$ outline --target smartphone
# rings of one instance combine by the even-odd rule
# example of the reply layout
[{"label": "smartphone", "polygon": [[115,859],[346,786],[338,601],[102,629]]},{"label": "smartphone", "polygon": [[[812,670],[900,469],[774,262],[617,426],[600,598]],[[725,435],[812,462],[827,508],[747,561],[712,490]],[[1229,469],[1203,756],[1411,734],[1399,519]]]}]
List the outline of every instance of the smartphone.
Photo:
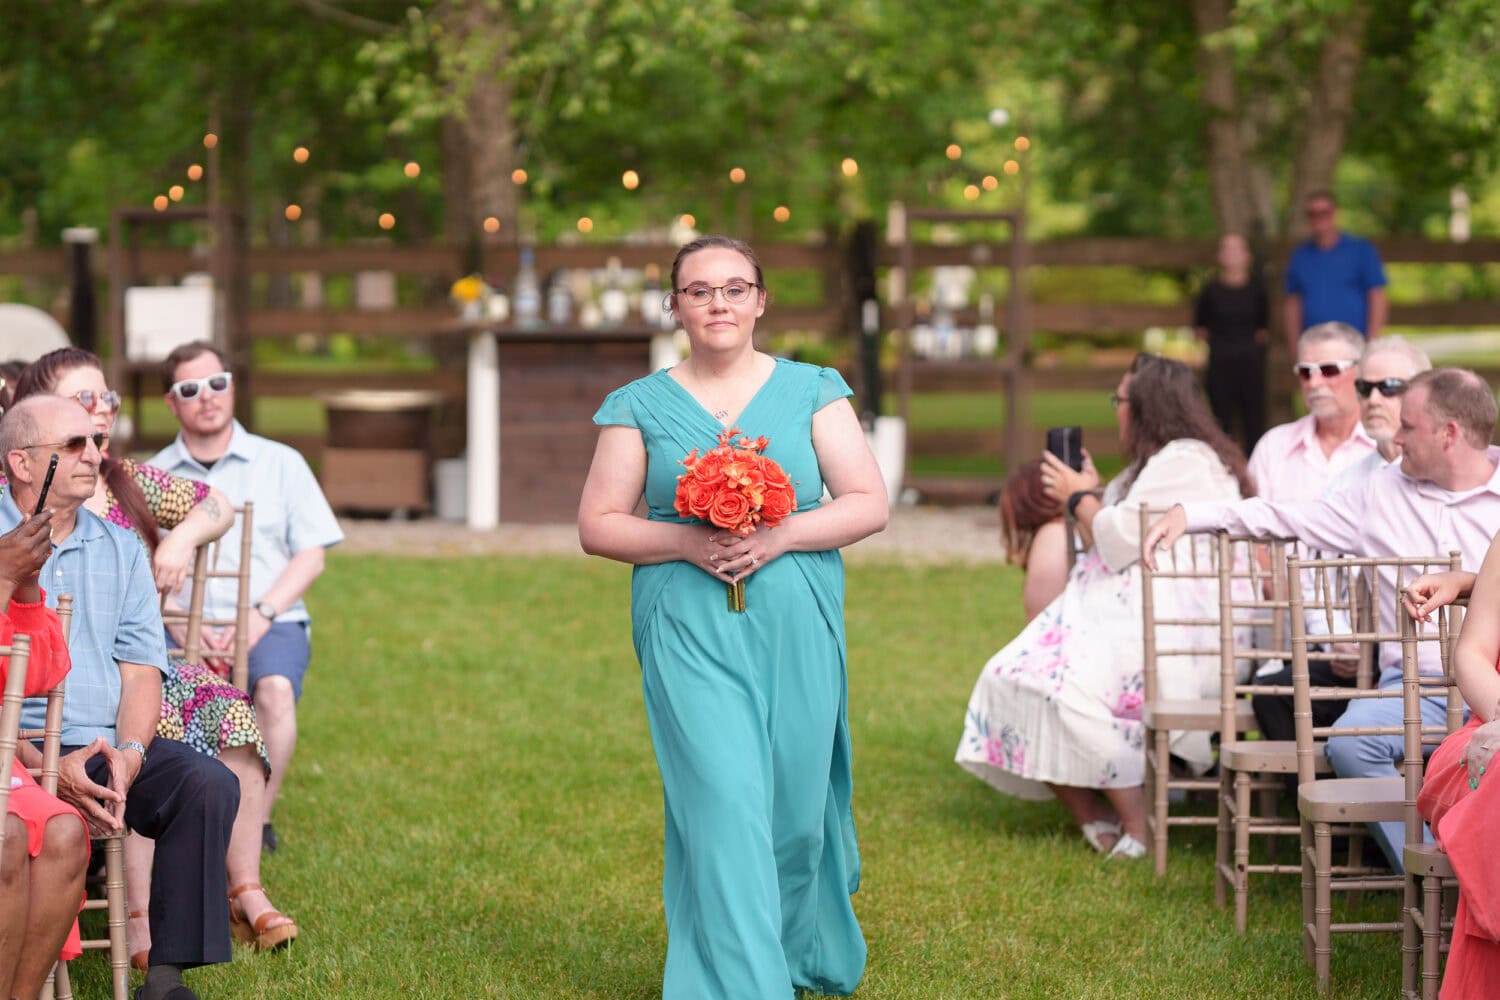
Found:
[{"label": "smartphone", "polygon": [[55,452],[51,457],[41,488],[37,503],[34,512],[34,516],[40,514],[44,509],[47,497],[59,461],[59,457]]},{"label": "smartphone", "polygon": [[1050,427],[1046,433],[1046,451],[1056,456],[1076,471],[1081,471],[1083,466],[1082,443],[1082,428],[1078,426]]}]

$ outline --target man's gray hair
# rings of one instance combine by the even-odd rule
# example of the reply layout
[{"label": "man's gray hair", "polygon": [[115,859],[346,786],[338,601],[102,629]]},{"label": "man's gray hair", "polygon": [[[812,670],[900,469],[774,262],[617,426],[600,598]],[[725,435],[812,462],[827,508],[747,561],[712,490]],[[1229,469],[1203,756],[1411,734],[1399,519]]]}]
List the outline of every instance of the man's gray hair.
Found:
[{"label": "man's gray hair", "polygon": [[1327,343],[1339,343],[1347,347],[1350,360],[1358,360],[1366,347],[1365,337],[1356,329],[1344,322],[1332,321],[1311,326],[1302,332],[1298,339],[1297,352],[1300,357],[1303,350],[1316,344]]},{"label": "man's gray hair", "polygon": [[41,401],[51,397],[43,394],[21,400],[0,416],[0,466],[8,479],[13,479],[13,473],[9,466],[8,457],[11,452],[35,444],[41,433],[41,425],[34,411],[38,409]]},{"label": "man's gray hair", "polygon": [[1410,364],[1413,375],[1430,370],[1432,366],[1430,359],[1424,350],[1399,335],[1391,335],[1378,338],[1368,343],[1360,359],[1361,375],[1364,367],[1372,358],[1385,354],[1395,355],[1406,360]]}]

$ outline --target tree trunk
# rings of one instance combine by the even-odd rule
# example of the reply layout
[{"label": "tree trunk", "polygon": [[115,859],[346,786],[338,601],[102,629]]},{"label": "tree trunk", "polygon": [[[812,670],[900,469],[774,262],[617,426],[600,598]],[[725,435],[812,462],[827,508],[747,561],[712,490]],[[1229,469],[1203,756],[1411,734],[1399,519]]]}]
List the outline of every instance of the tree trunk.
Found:
[{"label": "tree trunk", "polygon": [[1352,112],[1358,69],[1363,56],[1364,35],[1369,13],[1368,0],[1354,0],[1347,13],[1329,19],[1320,52],[1317,72],[1294,165],[1286,218],[1288,235],[1295,239],[1305,235],[1306,228],[1301,209],[1306,197],[1314,191],[1332,189],[1334,172],[1344,148],[1349,119]]},{"label": "tree trunk", "polygon": [[1201,84],[1200,101],[1208,115],[1207,136],[1208,163],[1216,221],[1220,232],[1251,236],[1255,204],[1251,192],[1244,129],[1236,92],[1233,53],[1215,37],[1231,26],[1231,0],[1193,0],[1193,16],[1198,39],[1197,60]]},{"label": "tree trunk", "polygon": [[[443,54],[446,74],[463,107],[457,126],[461,130],[466,158],[467,204],[450,209],[449,239],[459,237],[452,224],[460,221],[464,227],[462,243],[477,241],[484,218],[493,216],[500,221],[500,235],[517,238],[519,200],[517,188],[510,176],[516,164],[516,131],[511,112],[512,86],[504,71],[510,44],[510,20],[503,0],[450,0],[441,8],[446,34],[456,48]],[[445,141],[445,147],[455,147],[459,144]]]}]

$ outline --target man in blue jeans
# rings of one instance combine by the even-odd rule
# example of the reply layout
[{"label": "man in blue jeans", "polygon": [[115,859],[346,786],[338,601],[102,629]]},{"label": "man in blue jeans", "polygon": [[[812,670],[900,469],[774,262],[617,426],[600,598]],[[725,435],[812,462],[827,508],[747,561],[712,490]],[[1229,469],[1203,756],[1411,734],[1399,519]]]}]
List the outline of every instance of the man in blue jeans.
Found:
[{"label": "man in blue jeans", "polygon": [[1378,252],[1368,240],[1344,232],[1338,227],[1336,201],[1329,191],[1315,191],[1303,203],[1311,238],[1294,249],[1286,269],[1283,308],[1284,331],[1291,355],[1295,358],[1297,338],[1306,328],[1325,322],[1343,322],[1353,327],[1370,340],[1381,336],[1387,317],[1386,278]]},{"label": "man in blue jeans", "polygon": [[[149,461],[177,476],[200,480],[218,488],[236,504],[254,503],[249,629],[249,689],[271,762],[263,821],[263,848],[273,852],[279,844],[271,820],[273,807],[292,758],[297,737],[296,708],[310,660],[310,617],[301,597],[323,570],[325,549],[343,540],[341,530],[307,463],[291,447],[250,433],[234,419],[234,385],[227,358],[212,344],[194,342],[175,349],[164,362],[162,371],[167,403],[181,426],[178,438]],[[210,580],[204,608],[208,617],[233,618],[237,597],[235,580]],[[221,542],[220,569],[237,569],[240,525],[236,524]],[[204,635],[205,650],[233,650],[232,628]]]}]

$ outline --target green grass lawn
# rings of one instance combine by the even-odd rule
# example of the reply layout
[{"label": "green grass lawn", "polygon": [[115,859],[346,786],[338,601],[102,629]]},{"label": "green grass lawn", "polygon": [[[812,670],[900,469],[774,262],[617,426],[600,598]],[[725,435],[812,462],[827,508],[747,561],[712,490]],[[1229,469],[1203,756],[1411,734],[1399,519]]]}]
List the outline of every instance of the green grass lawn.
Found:
[{"label": "green grass lawn", "polygon": [[[660,895],[662,817],[659,789],[629,636],[627,568],[597,560],[496,558],[437,561],[335,555],[313,593],[315,660],[300,713],[301,744],[276,817],[283,847],[262,872],[275,900],[299,920],[302,937],[288,954],[258,956],[238,950],[233,964],[190,973],[188,981],[206,997],[265,998],[353,997],[649,998],[658,995],[665,940]],[[855,793],[865,881],[854,902],[869,942],[870,961],[860,998],[1271,998],[1316,996],[1297,935],[1297,880],[1265,877],[1252,886],[1250,935],[1241,939],[1212,903],[1210,833],[1176,834],[1169,875],[1155,880],[1147,862],[1105,864],[1082,843],[1058,806],[1005,800],[951,763],[966,701],[979,667],[1020,626],[1018,576],[1012,568],[860,566],[850,572],[848,608]],[[1333,996],[1386,998],[1399,990],[1399,942],[1392,936],[1336,938]],[[82,998],[106,997],[107,963],[95,952],[74,967]],[[1365,908],[1375,916],[1396,905],[1390,896],[1371,895]]]}]

